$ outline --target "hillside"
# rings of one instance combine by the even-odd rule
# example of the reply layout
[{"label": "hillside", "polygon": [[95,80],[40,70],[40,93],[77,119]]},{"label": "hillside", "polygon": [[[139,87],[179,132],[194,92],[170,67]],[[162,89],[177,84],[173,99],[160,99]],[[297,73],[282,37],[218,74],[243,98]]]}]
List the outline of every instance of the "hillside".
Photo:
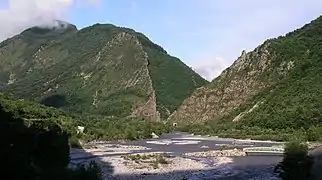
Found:
[{"label": "hillside", "polygon": [[15,96],[40,102],[45,105],[63,109],[73,113],[125,117],[142,117],[155,120],[166,118],[179,107],[183,100],[189,96],[195,89],[208,83],[178,59],[169,55],[163,48],[150,41],[146,36],[131,29],[118,27],[110,24],[98,24],[79,30],[74,26],[60,21],[60,26],[52,29],[36,27],[30,28],[18,35],[5,41],[0,44],[0,91],[11,93]]},{"label": "hillside", "polygon": [[90,175],[90,179],[97,180],[101,179],[97,172],[97,166],[86,168],[78,168],[73,169],[67,168],[70,161],[70,154],[69,137],[74,132],[71,118],[67,116],[61,111],[43,106],[36,103],[20,100],[0,93],[0,157],[3,163],[7,165],[2,168],[1,176],[11,179],[67,179],[71,180],[84,178]]},{"label": "hillside", "polygon": [[259,128],[275,130],[280,129],[304,129],[313,128],[312,125],[318,125],[321,123],[322,95],[322,63],[322,17],[320,17],[299,29],[277,38],[268,40],[251,52],[246,53],[244,50],[242,55],[228,68],[222,72],[220,76],[216,78],[209,84],[196,90],[191,97],[187,98],[176,112],[169,118],[174,121],[183,122],[196,122],[194,123],[206,122],[205,124],[218,127],[222,123],[222,127],[242,129],[244,127]]},{"label": "hillside", "polygon": [[14,115],[14,117],[21,118],[27,126],[36,122],[43,122],[54,123],[62,125],[65,129],[66,131],[71,131],[69,132],[75,131],[75,128],[73,124],[74,123],[73,118],[62,111],[57,109],[44,106],[37,103],[32,102],[23,100],[21,99],[17,99],[14,97],[0,93],[0,104],[3,111]]}]

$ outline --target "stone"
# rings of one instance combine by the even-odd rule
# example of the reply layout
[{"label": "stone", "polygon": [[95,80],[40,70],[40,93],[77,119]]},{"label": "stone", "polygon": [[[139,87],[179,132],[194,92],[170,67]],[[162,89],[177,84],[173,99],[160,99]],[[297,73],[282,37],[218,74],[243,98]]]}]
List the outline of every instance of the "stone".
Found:
[{"label": "stone", "polygon": [[154,132],[151,133],[152,137],[153,138],[155,139],[160,137],[158,135],[157,136]]}]

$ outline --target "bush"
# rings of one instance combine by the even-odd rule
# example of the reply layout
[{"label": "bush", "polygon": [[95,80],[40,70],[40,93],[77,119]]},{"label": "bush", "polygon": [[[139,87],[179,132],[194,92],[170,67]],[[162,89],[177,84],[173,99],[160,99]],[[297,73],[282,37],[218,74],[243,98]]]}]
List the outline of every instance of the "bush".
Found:
[{"label": "bush", "polygon": [[70,171],[70,175],[68,178],[68,179],[75,180],[100,180],[102,179],[102,175],[101,170],[97,163],[95,161],[91,161],[88,166],[85,166],[83,165],[71,170]]},{"label": "bush", "polygon": [[284,180],[305,180],[310,178],[311,176],[310,171],[314,161],[313,157],[310,155],[308,155],[308,148],[307,144],[301,143],[300,139],[295,139],[297,140],[293,140],[287,144],[285,149],[284,156],[283,160],[275,167],[275,172],[277,172],[278,173],[280,178]]},{"label": "bush", "polygon": [[[40,118],[33,121],[27,121],[23,118],[31,115],[29,114],[20,115],[16,112],[21,112],[17,109],[5,107],[0,101],[0,159],[4,165],[0,173],[0,177],[7,177],[8,179],[23,180],[27,179],[48,180],[101,180],[100,168],[93,162],[87,167],[79,167],[75,169],[68,169],[67,167],[70,159],[69,154],[70,147],[68,141],[69,133],[62,129],[62,124],[58,123],[60,121],[55,121],[55,118],[51,118],[41,119],[35,112],[34,116]],[[79,146],[79,143],[76,137],[73,136],[69,139],[72,146]],[[12,100],[13,103],[7,105],[16,105]]]},{"label": "bush", "polygon": [[82,149],[83,149],[82,145],[80,144],[79,139],[75,136],[71,136],[69,139],[69,143],[71,148]]},{"label": "bush", "polygon": [[134,118],[133,119],[127,118],[103,117],[88,117],[81,119],[84,127],[85,125],[85,130],[83,134],[82,134],[80,138],[87,141],[94,140],[104,140],[108,141],[115,140],[133,140],[151,138],[153,133],[159,135],[163,133],[167,133],[173,131],[173,127],[169,124],[165,124],[162,122],[155,122],[147,120],[140,119]]}]

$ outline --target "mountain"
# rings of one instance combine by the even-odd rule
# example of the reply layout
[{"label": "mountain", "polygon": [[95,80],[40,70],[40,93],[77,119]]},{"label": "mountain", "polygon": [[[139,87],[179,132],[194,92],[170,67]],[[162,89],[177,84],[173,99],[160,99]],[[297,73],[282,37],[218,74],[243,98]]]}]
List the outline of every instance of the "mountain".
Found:
[{"label": "mountain", "polygon": [[184,99],[190,96],[195,89],[207,83],[206,81],[177,58],[170,56],[163,48],[149,40],[146,36],[131,29],[119,27],[109,24],[97,24],[79,30],[73,25],[58,21],[54,27],[31,27],[20,34],[4,41],[0,45],[0,91],[12,94],[17,97],[36,101],[48,106],[64,109],[69,112],[85,114],[124,117],[142,117],[156,120],[166,118],[177,109]]},{"label": "mountain", "polygon": [[224,122],[231,125],[232,129],[236,124],[251,127],[257,127],[269,129],[293,129],[308,128],[312,125],[319,125],[322,121],[322,23],[322,17],[319,17],[301,28],[277,38],[267,40],[252,51],[247,53],[244,50],[241,55],[236,61],[209,84],[199,88],[188,98],[184,101],[180,108],[170,116],[169,120],[180,122],[206,123],[211,122]]}]

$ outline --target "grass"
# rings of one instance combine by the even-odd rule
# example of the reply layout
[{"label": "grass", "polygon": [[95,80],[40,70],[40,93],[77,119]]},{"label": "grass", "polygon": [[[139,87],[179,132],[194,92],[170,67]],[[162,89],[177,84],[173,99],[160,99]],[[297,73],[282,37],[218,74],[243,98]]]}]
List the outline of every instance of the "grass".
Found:
[{"label": "grass", "polygon": [[159,164],[160,165],[170,164],[170,161],[168,159],[172,157],[169,154],[165,153],[159,153],[157,154],[137,154],[121,156],[123,159],[127,160],[132,161],[138,164],[144,163],[148,163],[155,169],[159,168]]},{"label": "grass", "polygon": [[227,150],[236,149],[234,148],[239,149],[241,148],[237,145],[224,144],[222,145],[218,145],[220,146],[220,150],[223,151],[223,150]]},{"label": "grass", "polygon": [[74,136],[71,136],[69,139],[69,143],[71,148],[79,149],[83,149],[83,148],[78,138]]}]

